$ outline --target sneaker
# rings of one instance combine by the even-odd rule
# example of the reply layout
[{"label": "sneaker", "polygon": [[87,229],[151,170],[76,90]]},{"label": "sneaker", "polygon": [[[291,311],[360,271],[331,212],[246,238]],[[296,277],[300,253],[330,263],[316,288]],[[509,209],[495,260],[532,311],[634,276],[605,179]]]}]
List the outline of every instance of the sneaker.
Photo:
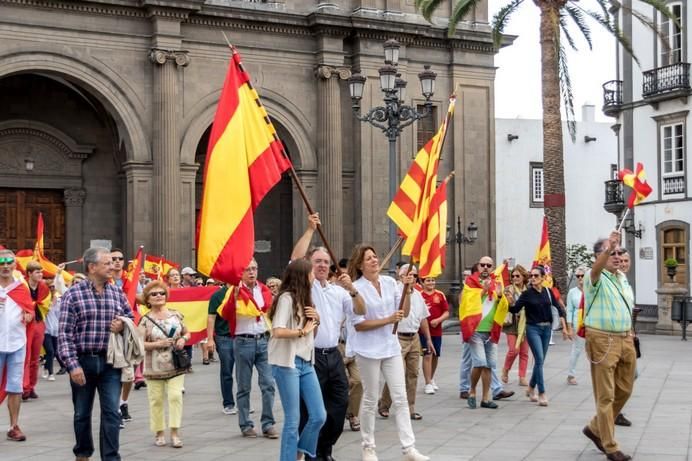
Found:
[{"label": "sneaker", "polygon": [[270,426],[267,430],[263,431],[263,435],[265,438],[274,439],[278,439],[279,437],[279,433],[274,426]]},{"label": "sneaker", "polygon": [[124,403],[120,405],[120,409],[121,417],[122,421],[127,422],[132,421],[132,417],[129,413],[128,404]]},{"label": "sneaker", "polygon": [[377,456],[374,448],[370,447],[363,447],[362,450],[361,460],[364,461],[378,461],[378,457]]},{"label": "sneaker", "polygon": [[431,380],[431,385],[432,383],[433,388],[435,391],[439,390],[439,387],[434,380]]},{"label": "sneaker", "polygon": [[257,433],[253,427],[250,427],[242,431],[242,436],[248,438],[257,438],[258,434]]},{"label": "sneaker", "polygon": [[404,461],[428,461],[431,459],[428,457],[423,455],[419,452],[413,447],[411,447],[404,451],[404,455],[402,459]]},{"label": "sneaker", "polygon": [[122,418],[122,415],[120,418],[119,427],[120,429],[124,429],[125,427],[125,423]]},{"label": "sneaker", "polygon": [[249,414],[251,414],[255,413],[255,409],[251,408],[250,407]]},{"label": "sneaker", "polygon": [[435,390],[433,385],[432,384],[426,384],[424,388],[424,393],[429,395],[434,394],[435,394]]},{"label": "sneaker", "polygon": [[19,427],[18,425],[13,425],[7,433],[7,439],[13,441],[21,442],[26,440],[26,437]]},{"label": "sneaker", "polygon": [[54,374],[50,374],[47,379],[49,381],[55,381],[56,379]]},{"label": "sneaker", "polygon": [[234,415],[238,413],[237,408],[234,406],[226,406],[228,407],[224,407],[222,411],[224,415]]},{"label": "sneaker", "polygon": [[49,374],[48,370],[44,369],[42,373],[42,377],[43,379],[47,379],[49,375]]}]

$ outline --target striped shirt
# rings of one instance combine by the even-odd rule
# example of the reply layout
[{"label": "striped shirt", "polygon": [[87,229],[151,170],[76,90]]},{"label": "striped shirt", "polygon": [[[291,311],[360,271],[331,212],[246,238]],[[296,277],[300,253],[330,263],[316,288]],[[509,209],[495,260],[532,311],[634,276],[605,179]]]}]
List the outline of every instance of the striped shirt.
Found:
[{"label": "striped shirt", "polygon": [[104,286],[103,293],[99,294],[90,280],[85,280],[67,290],[61,300],[61,310],[59,323],[58,344],[58,354],[65,364],[69,372],[80,367],[77,356],[82,353],[105,353],[108,346],[111,321],[119,316],[133,317],[129,304],[122,290],[116,286],[107,282]]},{"label": "striped shirt", "polygon": [[630,331],[632,327],[632,313],[633,299],[625,275],[619,271],[614,274],[604,269],[601,273],[600,277],[596,284],[592,284],[589,270],[584,276],[585,316],[584,322],[585,326],[605,331],[618,333]]}]

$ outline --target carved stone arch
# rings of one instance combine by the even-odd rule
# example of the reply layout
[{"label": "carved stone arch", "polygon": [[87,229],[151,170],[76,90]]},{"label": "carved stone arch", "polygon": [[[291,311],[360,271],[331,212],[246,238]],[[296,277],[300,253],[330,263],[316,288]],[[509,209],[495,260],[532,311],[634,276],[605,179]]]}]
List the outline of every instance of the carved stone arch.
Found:
[{"label": "carved stone arch", "polygon": [[141,117],[144,111],[144,106],[128,83],[115,72],[94,58],[73,56],[64,48],[42,43],[41,48],[29,46],[4,52],[0,51],[0,78],[22,72],[51,72],[59,75],[82,86],[101,102],[113,116],[118,126],[120,135],[126,147],[128,161],[145,162],[151,161],[150,147],[145,134]]}]

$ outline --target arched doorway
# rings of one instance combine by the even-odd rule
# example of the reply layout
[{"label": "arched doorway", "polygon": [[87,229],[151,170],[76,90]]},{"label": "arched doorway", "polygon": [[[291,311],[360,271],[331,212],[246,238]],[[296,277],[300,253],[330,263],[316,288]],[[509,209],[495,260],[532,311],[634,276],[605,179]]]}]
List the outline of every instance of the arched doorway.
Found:
[{"label": "arched doorway", "polygon": [[[288,174],[284,174],[281,181],[269,192],[255,212],[255,255],[259,268],[259,277],[262,281],[271,276],[281,277],[283,271],[289,260],[293,245],[293,189],[291,179]],[[195,190],[196,203],[195,208],[195,216],[199,216],[203,190],[203,178],[206,155],[211,126],[209,126],[198,143],[195,155],[195,162],[200,165],[196,175]],[[276,128],[290,156],[289,147],[292,143],[287,141],[287,133],[275,123]]]},{"label": "arched doorway", "polygon": [[38,212],[43,213],[45,222],[44,239],[47,257],[57,263],[78,257],[92,240],[106,240],[120,247],[123,241],[122,194],[120,167],[125,158],[125,149],[118,132],[117,123],[99,100],[77,82],[54,72],[17,72],[0,79],[0,159],[0,242],[13,249],[33,248]]}]

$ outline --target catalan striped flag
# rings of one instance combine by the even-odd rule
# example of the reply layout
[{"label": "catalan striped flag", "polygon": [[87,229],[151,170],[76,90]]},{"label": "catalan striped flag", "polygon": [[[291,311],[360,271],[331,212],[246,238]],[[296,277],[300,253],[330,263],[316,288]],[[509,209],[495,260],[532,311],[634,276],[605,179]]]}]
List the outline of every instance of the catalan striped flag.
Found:
[{"label": "catalan striped flag", "polygon": [[234,49],[211,132],[204,171],[204,185],[197,240],[198,262],[197,267],[200,272],[216,279],[235,285],[239,283],[242,272],[251,259],[254,252],[254,211],[271,188],[280,181],[282,173],[291,167],[290,161],[285,154],[284,149],[251,81],[250,77],[243,67],[239,53]]},{"label": "catalan striped flag", "polygon": [[437,133],[433,136],[417,154],[408,172],[387,211],[387,216],[396,224],[400,231],[407,239],[402,249],[402,254],[411,255],[416,244],[417,236],[425,222],[435,190],[437,179],[437,172],[441,151],[448,125],[454,112],[456,97],[452,95],[447,114]]},{"label": "catalan striped flag", "polygon": [[419,235],[422,237],[417,240],[422,243],[418,247],[417,257],[414,257],[414,261],[419,261],[419,274],[421,278],[436,277],[440,275],[445,267],[446,257],[447,203],[447,185],[453,174],[453,173],[442,181],[432,198],[428,219],[423,229]]},{"label": "catalan striped flag", "polygon": [[544,215],[542,227],[541,239],[532,264],[532,268],[539,266],[543,266],[546,274],[542,285],[548,288],[553,288],[552,265],[550,243],[549,239],[547,218]]},{"label": "catalan striped flag", "polygon": [[652,190],[651,186],[647,183],[645,174],[642,163],[638,162],[634,173],[628,169],[624,169],[618,172],[618,178],[626,185],[632,189],[632,191],[629,196],[628,207],[632,208],[644,200],[647,196],[651,194]]},{"label": "catalan striped flag", "polygon": [[478,272],[466,278],[460,302],[459,313],[461,332],[463,341],[468,342],[473,334],[479,329],[490,333],[490,340],[495,343],[499,342],[503,323],[509,308],[507,298],[503,295],[497,296],[498,289],[502,294],[508,274],[508,267],[504,263],[488,276],[487,282],[482,280]]}]

